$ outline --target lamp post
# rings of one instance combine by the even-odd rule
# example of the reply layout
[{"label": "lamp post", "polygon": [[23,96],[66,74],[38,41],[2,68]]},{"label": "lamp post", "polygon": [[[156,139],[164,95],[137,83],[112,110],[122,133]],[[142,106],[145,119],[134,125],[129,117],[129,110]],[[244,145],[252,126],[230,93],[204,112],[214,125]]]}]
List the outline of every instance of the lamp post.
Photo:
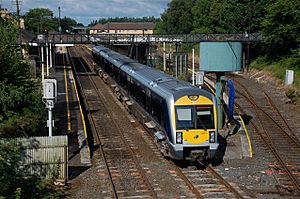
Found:
[{"label": "lamp post", "polygon": [[58,30],[61,34],[61,18],[60,11],[61,7],[59,5],[58,9],[59,13],[58,22],[59,28],[58,26]]}]

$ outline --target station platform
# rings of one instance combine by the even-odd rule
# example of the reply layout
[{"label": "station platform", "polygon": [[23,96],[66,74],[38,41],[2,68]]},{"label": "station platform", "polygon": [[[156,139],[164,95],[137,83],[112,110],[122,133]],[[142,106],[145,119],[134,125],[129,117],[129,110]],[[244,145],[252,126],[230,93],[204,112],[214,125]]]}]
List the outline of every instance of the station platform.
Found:
[{"label": "station platform", "polygon": [[68,137],[69,150],[68,151],[68,161],[69,179],[74,178],[82,172],[91,166],[90,152],[88,147],[87,138],[86,140],[87,135],[85,121],[82,109],[80,105],[80,100],[71,68],[70,64],[67,58],[67,53],[65,48],[59,48],[55,54],[55,66],[51,68],[50,73],[51,77],[57,80],[57,101],[53,110],[54,121],[55,125],[54,129],[53,136],[58,135],[67,135]]}]

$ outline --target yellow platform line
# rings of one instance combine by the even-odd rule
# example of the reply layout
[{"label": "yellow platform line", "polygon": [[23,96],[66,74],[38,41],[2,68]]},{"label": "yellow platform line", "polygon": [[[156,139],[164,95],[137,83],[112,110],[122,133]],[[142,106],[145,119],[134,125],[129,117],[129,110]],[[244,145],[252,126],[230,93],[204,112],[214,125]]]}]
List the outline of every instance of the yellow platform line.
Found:
[{"label": "yellow platform line", "polygon": [[253,156],[253,153],[252,144],[248,131],[244,122],[241,116],[240,115],[239,113],[238,115],[241,121],[245,132],[247,137],[249,148],[250,154],[250,158],[254,157]]},{"label": "yellow platform line", "polygon": [[88,144],[87,134],[86,125],[83,112],[81,105],[80,99],[78,93],[77,88],[74,77],[73,72],[71,69],[71,74],[73,81],[73,83],[75,90],[76,95],[79,106],[79,108],[81,116],[83,127],[84,134],[86,139],[86,142],[88,147],[87,147],[89,155],[90,155],[89,142]]},{"label": "yellow platform line", "polygon": [[[69,99],[68,85],[67,76],[66,67],[64,63],[64,73],[65,89],[66,96],[67,112],[67,127],[68,131],[71,131],[71,121],[70,114]],[[64,62],[64,56],[63,58],[63,64]]]},{"label": "yellow platform line", "polygon": [[[239,113],[238,115],[241,121],[244,131],[245,131],[248,142],[249,148],[250,158],[254,157],[253,156],[253,153],[252,144],[249,134],[249,133],[243,120],[241,116],[240,115]],[[205,81],[206,86],[210,89],[213,94],[215,94],[215,92],[211,86],[207,83]]]}]

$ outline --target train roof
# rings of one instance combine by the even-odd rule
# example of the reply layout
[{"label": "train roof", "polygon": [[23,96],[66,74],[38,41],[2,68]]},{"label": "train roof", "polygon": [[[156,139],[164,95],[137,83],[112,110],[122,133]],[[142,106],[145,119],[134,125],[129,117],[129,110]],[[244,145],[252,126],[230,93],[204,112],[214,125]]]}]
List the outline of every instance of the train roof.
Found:
[{"label": "train roof", "polygon": [[133,63],[137,63],[137,61],[130,58],[124,55],[118,53],[107,48],[101,46],[97,46],[93,48],[93,51],[100,54],[104,55],[108,61],[112,63],[119,68],[120,67],[124,64]]},{"label": "train roof", "polygon": [[159,90],[165,94],[169,94],[173,95],[175,100],[184,95],[201,95],[211,99],[213,98],[213,95],[207,91],[194,86],[189,83],[175,78],[156,69],[150,67],[146,65],[141,64],[136,61],[109,49],[104,47],[97,46],[95,50],[107,59],[116,66],[120,68],[152,90]]},{"label": "train roof", "polygon": [[158,70],[142,64],[138,63],[131,63],[129,64],[125,64],[121,66],[122,70],[126,70],[132,76],[137,79],[146,86],[153,90],[155,88],[156,88],[162,91],[166,94],[168,93],[174,96],[175,100],[184,95],[200,95],[210,98],[208,99],[212,99],[213,95],[207,91],[194,86],[189,83],[175,78]]}]

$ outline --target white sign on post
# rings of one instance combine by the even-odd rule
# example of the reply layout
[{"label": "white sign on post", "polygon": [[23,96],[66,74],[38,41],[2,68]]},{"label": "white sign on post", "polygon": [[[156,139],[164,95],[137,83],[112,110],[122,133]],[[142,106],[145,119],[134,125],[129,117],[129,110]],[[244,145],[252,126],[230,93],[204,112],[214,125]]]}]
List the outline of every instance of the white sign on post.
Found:
[{"label": "white sign on post", "polygon": [[204,72],[202,71],[198,72],[196,72],[196,85],[198,86],[202,86],[204,82]]},{"label": "white sign on post", "polygon": [[49,136],[52,136],[52,127],[54,126],[52,118],[52,108],[54,108],[54,103],[56,102],[57,96],[57,80],[55,79],[45,79],[43,82],[43,100],[44,100],[46,104],[46,108],[48,108],[48,118],[47,125],[49,128]]},{"label": "white sign on post", "polygon": [[52,100],[56,102],[57,92],[57,80],[55,79],[45,79],[43,83],[43,99],[47,101],[50,100]]}]

